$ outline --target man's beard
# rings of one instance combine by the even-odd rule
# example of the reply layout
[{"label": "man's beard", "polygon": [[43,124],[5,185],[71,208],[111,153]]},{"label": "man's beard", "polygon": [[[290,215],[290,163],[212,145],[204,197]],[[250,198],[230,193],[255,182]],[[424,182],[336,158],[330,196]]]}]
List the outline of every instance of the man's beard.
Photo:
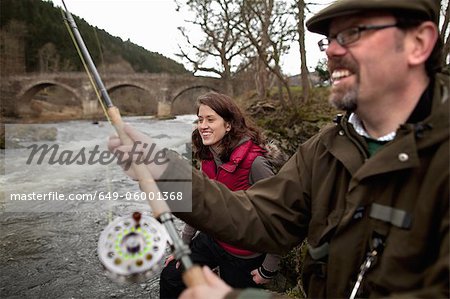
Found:
[{"label": "man's beard", "polygon": [[329,101],[331,105],[338,109],[348,111],[355,111],[357,107],[357,102],[359,86],[359,70],[358,66],[354,61],[340,57],[335,57],[328,60],[328,64],[331,69],[348,69],[357,79],[353,86],[349,87],[342,87],[342,85],[338,85],[332,88],[331,93],[329,97]]},{"label": "man's beard", "polygon": [[339,90],[334,92],[332,91],[329,97],[329,101],[332,106],[340,110],[348,111],[350,112],[355,111],[357,107],[358,89],[358,85],[354,86],[349,89],[343,90]]}]

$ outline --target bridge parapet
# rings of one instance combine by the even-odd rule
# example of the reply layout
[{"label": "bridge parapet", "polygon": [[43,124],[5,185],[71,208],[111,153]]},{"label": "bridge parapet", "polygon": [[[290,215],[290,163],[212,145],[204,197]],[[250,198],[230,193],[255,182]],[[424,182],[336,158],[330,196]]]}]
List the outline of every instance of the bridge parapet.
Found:
[{"label": "bridge parapet", "polygon": [[[22,75],[17,75],[2,77],[2,82],[1,86],[2,102],[9,105],[3,110],[13,113],[17,105],[26,105],[33,97],[37,93],[43,89],[50,86],[57,86],[66,90],[76,98],[79,102],[85,116],[95,113],[98,109],[96,95],[90,83],[89,78],[86,73],[78,72],[60,72],[58,73],[29,73]],[[225,89],[221,80],[217,78],[205,77],[199,77],[191,75],[151,74],[137,73],[110,73],[106,74],[101,74],[105,87],[110,92],[123,87],[133,87],[145,91],[148,95],[159,103],[165,103],[160,110],[170,114],[169,108],[178,96],[187,90],[200,87],[224,92]]]}]

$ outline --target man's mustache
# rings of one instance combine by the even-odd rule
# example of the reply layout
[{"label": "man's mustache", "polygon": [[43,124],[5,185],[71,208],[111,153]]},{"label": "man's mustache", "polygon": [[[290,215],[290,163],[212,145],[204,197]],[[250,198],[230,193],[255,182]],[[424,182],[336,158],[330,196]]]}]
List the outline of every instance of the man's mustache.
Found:
[{"label": "man's mustache", "polygon": [[357,64],[354,62],[345,57],[331,57],[333,58],[328,58],[328,69],[330,73],[337,69],[346,69],[355,74],[359,72],[359,68]]}]

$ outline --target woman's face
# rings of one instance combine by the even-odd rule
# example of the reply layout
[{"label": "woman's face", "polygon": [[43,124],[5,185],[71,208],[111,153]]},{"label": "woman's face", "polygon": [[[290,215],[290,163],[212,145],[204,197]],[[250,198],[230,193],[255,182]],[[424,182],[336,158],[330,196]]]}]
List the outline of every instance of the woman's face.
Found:
[{"label": "woman's face", "polygon": [[201,104],[199,108],[197,128],[200,134],[202,141],[204,145],[213,147],[213,149],[218,149],[220,145],[221,141],[225,135],[231,128],[230,124],[227,122],[211,108],[207,105]]}]

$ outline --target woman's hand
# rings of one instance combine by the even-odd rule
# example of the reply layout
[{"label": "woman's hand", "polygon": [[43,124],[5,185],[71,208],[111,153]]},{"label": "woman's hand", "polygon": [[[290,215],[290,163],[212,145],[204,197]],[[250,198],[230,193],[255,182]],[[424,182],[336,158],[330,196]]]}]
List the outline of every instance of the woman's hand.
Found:
[{"label": "woman's hand", "polygon": [[253,276],[253,281],[257,284],[265,284],[270,282],[272,280],[264,278],[260,275],[260,274],[258,270],[259,269],[255,269],[251,271],[251,275]]},{"label": "woman's hand", "polygon": [[[168,267],[167,266],[171,261],[175,259],[174,254],[173,256],[172,254],[168,256],[165,261],[164,266],[164,267]],[[180,264],[180,263],[181,262],[177,261],[175,266],[177,270],[179,268]]]}]

